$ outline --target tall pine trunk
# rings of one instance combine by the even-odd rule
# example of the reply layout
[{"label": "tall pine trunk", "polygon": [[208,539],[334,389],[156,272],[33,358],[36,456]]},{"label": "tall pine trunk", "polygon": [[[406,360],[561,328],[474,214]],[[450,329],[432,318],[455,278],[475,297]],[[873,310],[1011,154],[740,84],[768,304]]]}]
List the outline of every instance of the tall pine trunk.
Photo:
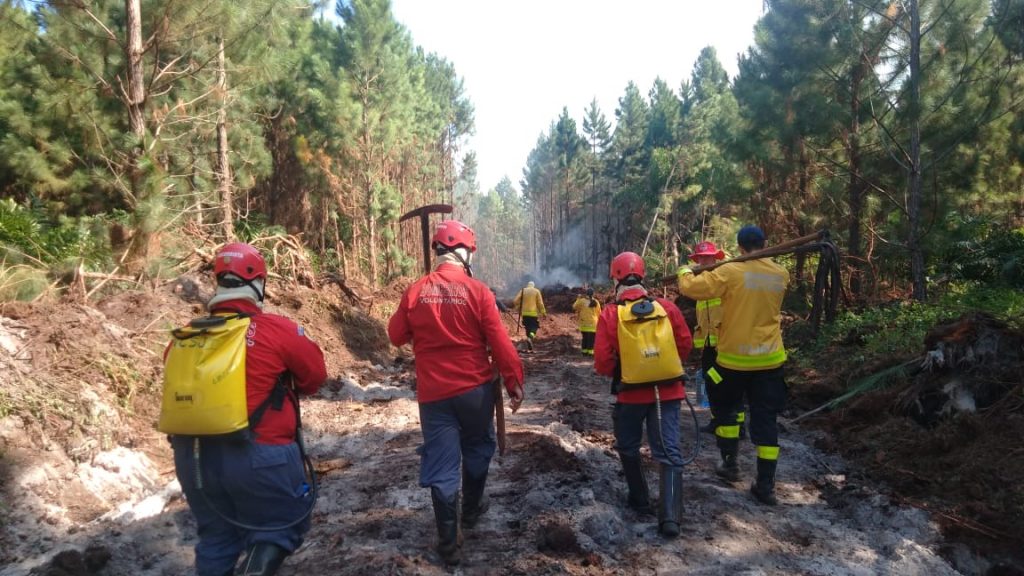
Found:
[{"label": "tall pine trunk", "polygon": [[914,299],[923,302],[927,297],[923,251],[921,240],[921,204],[922,188],[921,157],[921,134],[920,67],[921,27],[918,0],[910,0],[911,21],[910,38],[910,91],[908,107],[910,114],[910,154],[908,204],[909,225],[908,240],[908,249],[910,253],[911,275]]},{"label": "tall pine trunk", "polygon": [[217,176],[219,183],[220,200],[222,215],[221,227],[223,236],[226,241],[234,240],[233,223],[233,192],[231,170],[229,162],[229,151],[227,127],[227,108],[229,104],[224,47],[224,40],[221,36],[218,40],[218,54],[217,87],[220,100],[217,121],[217,133],[218,163]]},{"label": "tall pine trunk", "polygon": [[125,0],[127,42],[125,48],[127,65],[126,70],[126,105],[128,113],[129,129],[134,138],[133,146],[128,157],[128,178],[134,200],[133,229],[133,236],[126,259],[127,268],[132,272],[140,272],[149,256],[154,226],[150,202],[139,166],[139,162],[145,147],[145,124],[144,120],[145,90],[142,59],[143,55],[140,0]]}]

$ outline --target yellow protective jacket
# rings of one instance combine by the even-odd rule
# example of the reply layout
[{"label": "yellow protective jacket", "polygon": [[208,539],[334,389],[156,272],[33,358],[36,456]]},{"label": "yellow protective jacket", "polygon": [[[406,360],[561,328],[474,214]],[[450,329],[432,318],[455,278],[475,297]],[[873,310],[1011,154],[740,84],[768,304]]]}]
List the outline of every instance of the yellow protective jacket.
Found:
[{"label": "yellow protective jacket", "polygon": [[687,268],[681,269],[678,278],[679,290],[683,295],[699,301],[717,298],[721,300],[722,317],[719,334],[717,363],[726,368],[743,371],[767,370],[781,366],[787,357],[782,339],[780,322],[782,300],[789,281],[789,273],[768,258],[726,264],[696,276]]},{"label": "yellow protective jacket", "polygon": [[525,317],[536,317],[540,315],[546,315],[546,311],[541,293],[539,289],[532,287],[524,287],[516,296],[513,302],[513,310],[521,311],[521,315]]},{"label": "yellow protective jacket", "polygon": [[697,325],[693,335],[693,348],[697,350],[703,349],[705,346],[713,348],[718,347],[719,333],[722,322],[722,313],[721,297],[696,302],[696,311]]},{"label": "yellow protective jacket", "polygon": [[594,298],[594,306],[590,307],[590,297],[581,294],[574,303],[572,308],[577,315],[579,323],[579,328],[581,332],[596,332],[597,321],[601,313],[601,306],[599,301]]}]

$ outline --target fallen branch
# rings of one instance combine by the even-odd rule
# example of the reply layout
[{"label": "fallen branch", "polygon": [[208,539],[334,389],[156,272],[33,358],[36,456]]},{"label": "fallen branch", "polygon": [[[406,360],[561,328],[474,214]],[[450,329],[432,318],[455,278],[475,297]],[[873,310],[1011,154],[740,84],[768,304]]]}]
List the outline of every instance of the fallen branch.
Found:
[{"label": "fallen branch", "polygon": [[993,539],[1007,539],[1020,542],[1021,538],[988,526],[977,521],[954,514],[906,497],[896,496],[894,499],[903,504],[912,506],[926,511],[932,514],[943,518],[956,526],[978,533]]},{"label": "fallen branch", "polygon": [[907,369],[920,363],[918,357],[905,362],[885,369],[880,372],[870,375],[857,381],[848,391],[818,407],[787,421],[793,423],[824,410],[833,408],[852,398],[864,393],[886,387],[894,378],[906,374]]}]

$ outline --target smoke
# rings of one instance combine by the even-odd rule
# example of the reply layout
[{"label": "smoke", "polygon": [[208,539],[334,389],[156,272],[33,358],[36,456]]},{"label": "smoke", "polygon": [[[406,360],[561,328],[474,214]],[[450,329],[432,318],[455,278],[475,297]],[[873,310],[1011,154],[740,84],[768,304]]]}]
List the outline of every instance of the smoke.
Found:
[{"label": "smoke", "polygon": [[568,269],[560,266],[552,269],[535,271],[530,274],[530,278],[534,281],[538,288],[551,285],[559,284],[571,287],[576,287],[583,284],[583,280],[578,276]]},{"label": "smoke", "polygon": [[600,239],[589,233],[585,222],[579,222],[563,235],[555,238],[549,243],[538,247],[538,258],[541,263],[540,270],[533,272],[539,277],[555,276],[560,279],[564,273],[571,282],[563,279],[562,284],[577,286],[587,282],[607,282],[607,267],[601,259],[599,247],[592,244]]}]

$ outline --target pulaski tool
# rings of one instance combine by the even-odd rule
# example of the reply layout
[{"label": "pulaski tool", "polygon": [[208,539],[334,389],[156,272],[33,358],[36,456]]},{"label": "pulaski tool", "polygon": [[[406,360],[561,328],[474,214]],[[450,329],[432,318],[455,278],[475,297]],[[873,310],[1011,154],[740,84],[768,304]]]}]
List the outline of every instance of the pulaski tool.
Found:
[{"label": "pulaski tool", "polygon": [[420,207],[410,211],[400,217],[399,222],[401,222],[419,216],[421,227],[423,248],[424,266],[425,273],[430,273],[431,269],[430,246],[430,224],[429,217],[431,213],[448,214],[453,213],[453,206],[445,204],[434,204]]}]

